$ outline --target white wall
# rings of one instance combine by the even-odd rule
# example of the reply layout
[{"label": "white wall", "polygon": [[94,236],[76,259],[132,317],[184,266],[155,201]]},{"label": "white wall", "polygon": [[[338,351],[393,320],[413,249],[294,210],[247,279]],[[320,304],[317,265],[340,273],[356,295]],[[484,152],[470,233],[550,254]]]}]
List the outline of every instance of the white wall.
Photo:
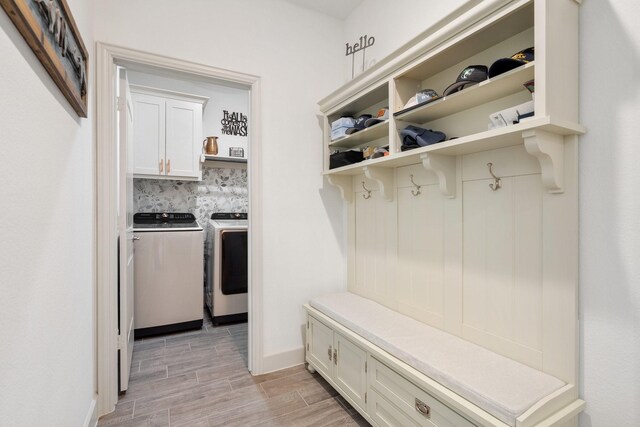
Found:
[{"label": "white wall", "polygon": [[640,137],[640,86],[637,73],[640,68],[640,28],[636,22],[640,12],[640,3],[630,0],[584,1],[581,7],[581,43],[580,56],[581,120],[589,132],[580,140],[580,237],[582,393],[588,407],[581,419],[581,426],[589,427],[633,425],[640,419],[640,238]]},{"label": "white wall", "polygon": [[[22,426],[82,426],[89,412],[94,394],[94,367],[93,218],[93,144],[91,119],[79,119],[4,12],[0,10],[0,98],[0,138],[2,145],[0,160],[0,282],[0,424]],[[69,0],[69,5],[91,56],[93,55],[92,6],[89,1]],[[89,75],[90,91],[93,86],[92,71]],[[93,114],[93,106],[89,102],[89,115]]]},{"label": "white wall", "polygon": [[[589,131],[580,141],[580,244],[581,396],[587,401],[587,408],[580,420],[580,426],[591,427],[632,425],[640,416],[640,306],[640,177],[638,163],[640,156],[640,87],[637,76],[640,65],[640,30],[635,19],[640,13],[640,4],[631,0],[604,0],[600,1],[584,1],[581,7],[580,92],[581,121]],[[381,0],[366,0],[346,19],[345,42],[352,44],[361,34],[375,35],[376,43],[367,53],[367,58],[379,60],[411,39],[437,19],[465,3],[461,0],[450,2],[400,0],[392,3]],[[350,76],[351,62],[347,59],[344,66],[346,75]]]},{"label": "white wall", "polygon": [[257,75],[262,78],[262,148],[263,156],[262,165],[264,246],[257,254],[262,254],[264,269],[264,348],[267,370],[302,361],[302,326],[304,319],[302,304],[315,294],[346,287],[341,205],[337,189],[323,189],[322,169],[322,137],[316,101],[340,84],[342,59],[335,51],[341,48],[342,22],[280,0],[265,1],[261,0],[193,0],[176,2],[171,0],[97,1],[95,31],[96,40]]},{"label": "white wall", "polygon": [[[365,55],[365,70],[367,69],[458,8],[468,2],[468,0],[449,0],[445,2],[437,0],[398,0],[391,2],[384,0],[365,0],[345,19],[345,40],[342,46],[342,55],[346,54],[346,42],[351,46],[359,40],[360,36],[366,35],[375,37],[375,42],[373,46],[355,54],[354,71],[355,76],[362,73],[363,59],[362,55]],[[344,82],[351,80],[352,66],[352,56],[344,57]]]}]

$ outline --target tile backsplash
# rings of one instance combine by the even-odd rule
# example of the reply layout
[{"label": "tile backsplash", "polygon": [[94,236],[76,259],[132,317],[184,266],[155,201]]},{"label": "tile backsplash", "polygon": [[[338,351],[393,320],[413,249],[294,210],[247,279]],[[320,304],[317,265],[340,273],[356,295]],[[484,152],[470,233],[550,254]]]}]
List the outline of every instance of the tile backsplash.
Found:
[{"label": "tile backsplash", "polygon": [[198,182],[188,181],[150,179],[134,179],[134,206],[135,212],[193,212],[203,227],[213,212],[248,212],[248,193],[247,172],[246,168],[216,168],[203,165],[203,180]]}]

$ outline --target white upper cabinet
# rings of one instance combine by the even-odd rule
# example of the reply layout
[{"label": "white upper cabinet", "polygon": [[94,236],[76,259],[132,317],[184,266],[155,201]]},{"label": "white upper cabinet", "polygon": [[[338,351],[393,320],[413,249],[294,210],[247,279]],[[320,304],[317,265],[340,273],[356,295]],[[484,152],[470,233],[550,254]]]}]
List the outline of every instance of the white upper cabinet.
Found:
[{"label": "white upper cabinet", "polygon": [[208,98],[199,96],[132,85],[132,94],[134,105],[134,176],[138,178],[201,180],[200,158],[202,141],[202,112]]}]

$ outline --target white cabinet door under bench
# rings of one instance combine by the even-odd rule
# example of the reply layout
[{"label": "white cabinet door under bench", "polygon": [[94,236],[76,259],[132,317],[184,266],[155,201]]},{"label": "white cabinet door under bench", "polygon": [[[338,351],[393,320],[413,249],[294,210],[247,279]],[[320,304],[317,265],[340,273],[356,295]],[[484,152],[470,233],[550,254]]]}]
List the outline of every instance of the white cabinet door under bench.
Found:
[{"label": "white cabinet door under bench", "polygon": [[362,411],[366,406],[366,378],[367,352],[345,337],[314,317],[310,316],[308,320],[308,346],[307,358],[312,361],[312,365],[343,394],[352,405],[356,406]]}]

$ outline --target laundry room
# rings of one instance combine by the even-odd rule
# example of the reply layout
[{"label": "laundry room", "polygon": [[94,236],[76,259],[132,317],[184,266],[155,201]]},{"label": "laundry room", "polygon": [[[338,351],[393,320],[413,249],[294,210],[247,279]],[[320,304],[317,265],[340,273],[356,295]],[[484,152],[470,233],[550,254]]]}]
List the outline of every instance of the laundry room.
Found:
[{"label": "laundry room", "polygon": [[[205,327],[247,320],[247,234],[248,188],[247,175],[249,116],[249,91],[230,82],[219,82],[134,64],[121,68],[120,84],[130,90],[131,138],[127,143],[133,159],[132,201],[135,248],[133,259],[135,267],[134,327],[136,338]],[[179,298],[183,304],[174,303]],[[214,303],[214,291],[218,295]]]}]

